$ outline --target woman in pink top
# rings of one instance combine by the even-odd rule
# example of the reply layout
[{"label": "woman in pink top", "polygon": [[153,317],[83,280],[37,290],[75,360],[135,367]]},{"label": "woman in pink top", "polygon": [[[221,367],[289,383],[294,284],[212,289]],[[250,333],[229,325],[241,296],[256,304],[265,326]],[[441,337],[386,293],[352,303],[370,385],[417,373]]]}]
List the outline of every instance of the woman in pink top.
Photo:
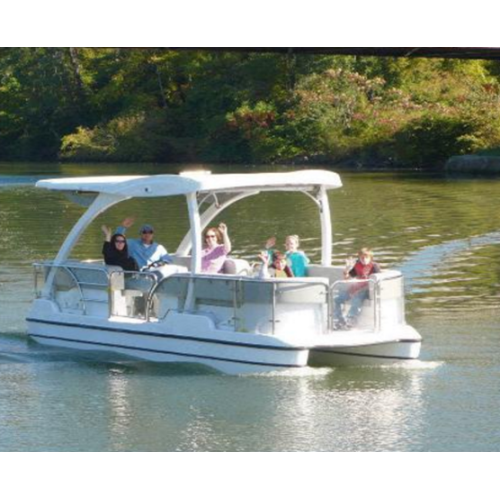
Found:
[{"label": "woman in pink top", "polygon": [[221,272],[227,255],[231,250],[231,244],[227,230],[227,226],[222,222],[217,228],[213,227],[207,229],[204,236],[205,246],[202,251],[202,263],[201,270],[203,273],[216,274]]}]

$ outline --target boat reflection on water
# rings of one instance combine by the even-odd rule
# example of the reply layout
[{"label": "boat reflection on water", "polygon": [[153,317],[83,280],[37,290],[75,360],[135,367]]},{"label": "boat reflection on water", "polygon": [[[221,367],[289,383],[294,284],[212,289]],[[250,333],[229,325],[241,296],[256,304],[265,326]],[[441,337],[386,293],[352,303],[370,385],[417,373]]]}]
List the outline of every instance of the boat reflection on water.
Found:
[{"label": "boat reflection on water", "polygon": [[135,449],[191,451],[296,451],[419,450],[426,419],[425,390],[426,378],[440,367],[439,363],[412,361],[385,368],[304,369],[239,377],[229,377],[217,375],[194,375],[188,372],[141,363],[111,370],[108,378],[109,430],[110,448],[114,450]]}]

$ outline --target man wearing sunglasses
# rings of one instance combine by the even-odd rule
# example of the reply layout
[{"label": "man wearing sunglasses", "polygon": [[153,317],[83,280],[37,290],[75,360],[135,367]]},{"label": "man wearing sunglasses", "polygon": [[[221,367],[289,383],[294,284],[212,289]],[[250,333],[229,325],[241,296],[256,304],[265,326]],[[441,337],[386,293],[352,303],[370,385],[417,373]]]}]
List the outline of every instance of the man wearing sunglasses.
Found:
[{"label": "man wearing sunglasses", "polygon": [[[137,239],[127,238],[129,255],[134,258],[141,270],[150,266],[154,263],[172,263],[172,259],[164,246],[154,241],[154,228],[148,224],[144,224],[139,231],[140,237]],[[128,216],[116,230],[116,234],[125,234],[127,230],[134,224],[135,218]]]}]

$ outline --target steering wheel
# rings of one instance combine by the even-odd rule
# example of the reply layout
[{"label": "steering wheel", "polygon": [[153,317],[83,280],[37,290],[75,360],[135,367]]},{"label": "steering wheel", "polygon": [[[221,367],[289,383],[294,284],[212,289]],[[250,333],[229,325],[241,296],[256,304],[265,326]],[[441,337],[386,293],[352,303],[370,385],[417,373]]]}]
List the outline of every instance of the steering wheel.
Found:
[{"label": "steering wheel", "polygon": [[151,269],[157,269],[162,267],[166,265],[168,265],[168,263],[163,260],[160,259],[160,260],[155,261],[148,265],[143,267],[141,270],[143,271],[147,271]]}]

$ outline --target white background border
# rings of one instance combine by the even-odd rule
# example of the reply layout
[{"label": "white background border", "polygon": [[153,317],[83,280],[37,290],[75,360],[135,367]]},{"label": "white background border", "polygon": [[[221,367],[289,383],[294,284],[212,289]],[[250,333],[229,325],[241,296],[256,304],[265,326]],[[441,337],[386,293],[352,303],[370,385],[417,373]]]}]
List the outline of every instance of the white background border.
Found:
[{"label": "white background border", "polygon": [[[498,17],[491,11],[498,9],[490,2],[414,2],[360,1],[342,5],[326,1],[285,2],[255,0],[251,2],[215,1],[172,3],[89,0],[85,2],[35,1],[19,0],[2,6],[0,41],[3,47],[29,46],[166,47],[298,47],[415,46],[492,47],[498,44]],[[4,499],[47,497],[51,499],[99,499],[103,498],[145,500],[161,498],[180,499],[209,495],[219,500],[261,499],[362,498],[449,498],[454,495],[484,499],[492,498],[496,491],[496,454],[448,453],[423,454],[325,453],[200,454],[42,453],[4,453],[0,455],[1,486]]]},{"label": "white background border", "polygon": [[194,47],[337,46],[341,47],[358,46],[414,46],[492,47],[499,44],[497,7],[495,3],[478,0],[473,3],[461,1],[451,3],[427,0],[416,2],[362,0],[347,2],[309,0],[305,2],[277,0],[254,0],[250,2],[227,0],[169,2],[153,1],[134,2],[130,1],[88,0],[81,2],[54,0],[18,0],[14,2],[4,2],[1,8],[0,42],[2,46],[47,46]]}]

